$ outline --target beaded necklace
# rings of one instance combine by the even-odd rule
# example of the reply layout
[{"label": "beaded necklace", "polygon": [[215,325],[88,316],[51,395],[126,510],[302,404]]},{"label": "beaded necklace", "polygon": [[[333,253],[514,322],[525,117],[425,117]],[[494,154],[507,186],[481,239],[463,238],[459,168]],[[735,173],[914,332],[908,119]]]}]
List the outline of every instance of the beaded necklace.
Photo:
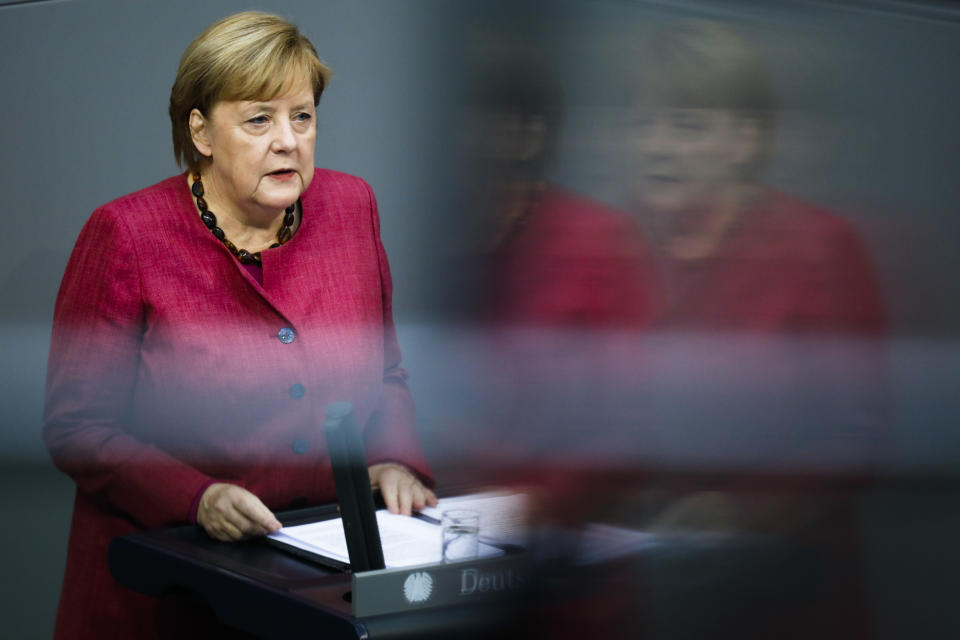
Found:
[{"label": "beaded necklace", "polygon": [[[243,264],[249,264],[254,263],[262,267],[261,252],[251,253],[244,249],[238,249],[225,235],[222,229],[218,226],[216,216],[210,211],[204,197],[204,189],[199,172],[195,172],[191,175],[193,180],[191,191],[196,200],[197,206],[201,213],[201,219],[214,236],[223,243],[232,254]],[[295,220],[296,202],[285,209],[283,223],[276,235],[276,243],[271,244],[269,248],[276,248],[288,241],[292,236],[292,227]]]}]

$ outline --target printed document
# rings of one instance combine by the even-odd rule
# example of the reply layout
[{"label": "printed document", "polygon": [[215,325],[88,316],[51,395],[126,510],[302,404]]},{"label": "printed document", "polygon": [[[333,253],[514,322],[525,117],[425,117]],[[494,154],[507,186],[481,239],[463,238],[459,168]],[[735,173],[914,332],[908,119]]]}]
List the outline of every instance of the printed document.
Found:
[{"label": "printed document", "polygon": [[[440,521],[443,511],[450,509],[474,509],[480,512],[480,532],[479,557],[501,556],[505,551],[493,545],[500,542],[514,544],[521,538],[519,524],[522,518],[523,496],[518,494],[496,494],[490,493],[441,499],[437,508],[424,509],[424,518],[393,514],[386,510],[377,511],[376,516],[386,568],[394,568],[439,563],[442,559],[442,532]],[[299,549],[345,563],[350,563],[342,520],[337,518],[284,528],[268,536],[272,539]]]}]

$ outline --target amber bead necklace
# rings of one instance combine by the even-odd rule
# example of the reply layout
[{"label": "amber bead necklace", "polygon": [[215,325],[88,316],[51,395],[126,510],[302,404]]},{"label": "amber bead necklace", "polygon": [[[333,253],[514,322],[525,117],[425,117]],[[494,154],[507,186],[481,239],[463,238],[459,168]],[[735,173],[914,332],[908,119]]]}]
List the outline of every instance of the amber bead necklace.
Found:
[{"label": "amber bead necklace", "polygon": [[[192,176],[193,180],[191,191],[196,200],[202,221],[217,239],[221,241],[234,256],[243,264],[256,264],[262,267],[261,252],[251,253],[244,249],[238,249],[225,235],[222,229],[218,226],[216,216],[209,209],[204,197],[204,189],[199,172],[194,172]],[[269,248],[276,248],[288,241],[292,236],[292,227],[295,220],[296,202],[285,209],[283,223],[276,235],[276,243],[271,244]]]}]

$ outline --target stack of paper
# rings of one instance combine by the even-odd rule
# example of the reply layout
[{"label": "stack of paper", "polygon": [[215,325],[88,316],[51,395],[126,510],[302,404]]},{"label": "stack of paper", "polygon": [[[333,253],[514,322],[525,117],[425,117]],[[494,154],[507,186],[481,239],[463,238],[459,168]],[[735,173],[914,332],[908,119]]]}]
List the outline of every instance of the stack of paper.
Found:
[{"label": "stack of paper", "polygon": [[[479,557],[489,557],[504,554],[503,550],[495,545],[501,542],[515,544],[522,539],[521,521],[524,498],[521,494],[500,494],[488,493],[441,499],[437,507],[423,510],[425,518],[397,515],[384,510],[379,510],[376,514],[386,568],[392,568],[439,563],[442,559],[442,532],[440,521],[443,511],[451,509],[473,509],[480,512],[480,534]],[[342,519],[334,519],[283,528],[268,537],[292,547],[345,563],[350,563]]]}]

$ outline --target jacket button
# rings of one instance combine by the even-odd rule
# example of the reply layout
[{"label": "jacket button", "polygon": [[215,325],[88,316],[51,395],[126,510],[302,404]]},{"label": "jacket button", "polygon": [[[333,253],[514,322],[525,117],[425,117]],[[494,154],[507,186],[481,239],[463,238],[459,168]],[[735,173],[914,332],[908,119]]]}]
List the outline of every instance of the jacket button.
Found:
[{"label": "jacket button", "polygon": [[285,344],[290,344],[294,341],[296,336],[295,332],[292,328],[288,327],[282,327],[278,332],[277,336],[280,341]]},{"label": "jacket button", "polygon": [[292,447],[293,453],[300,455],[306,453],[309,448],[309,444],[307,440],[302,438],[298,438],[293,441]]},{"label": "jacket button", "polygon": [[291,397],[295,399],[302,398],[305,394],[305,387],[299,383],[295,383],[290,387],[289,392]]}]

